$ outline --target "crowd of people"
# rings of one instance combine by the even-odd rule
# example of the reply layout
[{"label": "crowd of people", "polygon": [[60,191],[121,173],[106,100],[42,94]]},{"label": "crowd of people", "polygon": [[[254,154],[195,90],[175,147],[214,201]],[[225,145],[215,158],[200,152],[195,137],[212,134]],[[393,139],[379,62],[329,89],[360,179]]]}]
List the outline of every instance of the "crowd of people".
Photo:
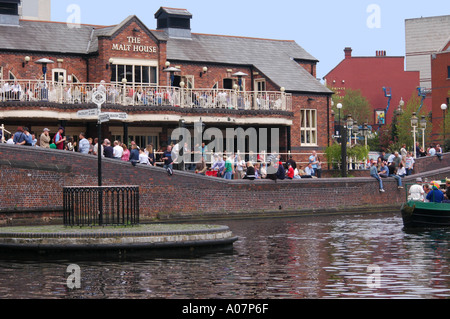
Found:
[{"label": "crowd of people", "polygon": [[[227,179],[243,179],[254,180],[261,179],[284,180],[322,178],[322,163],[315,151],[310,155],[307,164],[297,163],[290,155],[285,163],[279,154],[271,154],[267,156],[249,154],[248,156],[233,153],[213,154],[209,153],[204,143],[195,146],[194,150],[188,150],[187,145],[181,148],[179,144],[171,144],[164,150],[160,149],[156,150],[152,144],[143,147],[138,146],[133,140],[130,146],[117,140],[112,142],[108,139],[103,139],[100,151],[102,157],[129,162],[133,165],[161,166],[172,176],[174,169],[191,171],[197,174],[212,176]],[[85,133],[80,133],[76,142],[73,138],[64,136],[64,128],[60,126],[56,133],[51,135],[50,130],[46,127],[38,137],[26,127],[18,127],[16,132],[7,140],[7,144],[12,144],[70,151],[97,156],[99,151],[98,139],[88,138]],[[191,157],[198,153],[197,162]],[[213,161],[207,161],[210,156]]]},{"label": "crowd of people", "polygon": [[[387,157],[386,156],[385,152],[381,152],[377,160],[371,160],[370,175],[379,181],[380,189],[379,187],[380,192],[385,192],[382,179],[390,177],[396,179],[399,189],[403,189],[402,178],[412,175],[414,171],[415,161],[416,158],[413,153],[406,150],[406,144],[403,144],[399,152],[395,152]],[[436,156],[441,160],[443,155],[443,151],[439,144],[431,144],[425,153],[418,143],[416,145],[416,157],[432,156]]]},{"label": "crowd of people", "polygon": [[291,155],[285,163],[280,154],[271,154],[265,158],[258,156],[253,160],[250,155],[247,161],[243,155],[225,152],[224,155],[218,154],[214,154],[214,159],[209,169],[204,159],[196,167],[196,173],[206,175],[215,176],[230,180],[233,179],[239,179],[256,180],[260,179],[283,180],[289,180],[309,178],[321,178],[322,171],[321,166],[322,165],[315,151],[312,153],[306,166],[296,162]]}]

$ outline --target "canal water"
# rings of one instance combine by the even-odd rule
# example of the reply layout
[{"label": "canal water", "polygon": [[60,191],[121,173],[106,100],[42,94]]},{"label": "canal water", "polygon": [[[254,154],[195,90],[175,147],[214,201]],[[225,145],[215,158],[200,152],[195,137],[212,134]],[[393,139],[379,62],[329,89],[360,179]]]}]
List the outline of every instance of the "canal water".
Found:
[{"label": "canal water", "polygon": [[[213,224],[228,225],[239,238],[233,248],[215,251],[166,252],[162,255],[151,253],[100,255],[90,255],[28,256],[21,254],[2,256],[0,262],[0,298],[63,299],[151,299],[265,299],[406,298],[446,299],[450,297],[450,254],[449,250],[450,230],[404,232],[400,214],[361,215],[225,221]],[[80,285],[72,290],[68,288],[68,278],[72,274],[66,271],[71,264],[79,267]]]}]

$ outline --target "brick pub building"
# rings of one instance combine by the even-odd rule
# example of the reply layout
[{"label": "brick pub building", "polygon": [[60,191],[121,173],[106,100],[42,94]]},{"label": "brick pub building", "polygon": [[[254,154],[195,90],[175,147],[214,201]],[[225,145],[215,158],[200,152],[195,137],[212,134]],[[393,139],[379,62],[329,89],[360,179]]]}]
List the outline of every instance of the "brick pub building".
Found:
[{"label": "brick pub building", "polygon": [[152,143],[158,148],[163,148],[171,142],[172,131],[182,125],[188,128],[195,122],[202,122],[205,130],[211,127],[222,129],[233,128],[279,129],[280,153],[309,153],[313,150],[322,151],[329,145],[332,134],[330,100],[332,93],[316,79],[316,59],[293,41],[264,39],[191,33],[190,24],[193,15],[184,9],[161,8],[156,12],[157,30],[151,30],[135,15],[114,26],[76,25],[55,22],[24,20],[20,19],[17,12],[19,0],[1,1],[0,52],[0,121],[12,134],[18,126],[26,126],[38,136],[46,126],[54,134],[60,125],[65,127],[65,135],[77,138],[80,132],[86,132],[88,137],[97,137],[97,116],[79,118],[77,111],[97,108],[91,101],[93,92],[100,90],[107,92],[107,100],[102,109],[103,112],[126,112],[128,116],[127,120],[104,122],[102,136],[112,140],[133,141],[142,146]]}]

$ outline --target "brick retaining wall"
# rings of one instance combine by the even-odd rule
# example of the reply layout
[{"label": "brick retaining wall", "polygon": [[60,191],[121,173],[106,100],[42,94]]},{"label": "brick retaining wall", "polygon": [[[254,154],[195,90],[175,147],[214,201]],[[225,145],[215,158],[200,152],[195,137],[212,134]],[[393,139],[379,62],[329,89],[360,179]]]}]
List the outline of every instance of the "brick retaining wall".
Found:
[{"label": "brick retaining wall", "polygon": [[[156,218],[164,219],[183,218],[215,218],[261,216],[279,216],[316,213],[365,212],[381,212],[387,209],[398,209],[405,198],[405,192],[398,190],[395,180],[391,178],[384,180],[386,193],[380,194],[378,190],[378,183],[372,177],[365,177],[346,179],[328,179],[272,181],[266,180],[252,182],[243,180],[231,181],[215,178],[199,176],[190,173],[177,171],[171,178],[162,168],[142,167],[134,167],[128,163],[105,159],[103,163],[103,185],[140,185],[141,220],[146,221]],[[97,159],[93,156],[68,152],[2,144],[0,148],[0,223],[7,224],[22,217],[47,222],[62,215],[62,187],[67,186],[97,186]],[[444,157],[443,161],[436,162],[432,158],[420,160],[422,167],[430,167],[437,170],[419,175],[432,179],[450,176],[450,158]],[[405,182],[413,182],[417,176],[406,178]]]}]

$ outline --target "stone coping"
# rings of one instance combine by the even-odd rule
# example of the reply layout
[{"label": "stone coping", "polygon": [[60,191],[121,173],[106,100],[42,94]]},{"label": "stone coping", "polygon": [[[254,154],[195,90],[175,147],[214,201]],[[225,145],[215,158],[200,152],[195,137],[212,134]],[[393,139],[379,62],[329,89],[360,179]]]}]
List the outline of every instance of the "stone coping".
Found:
[{"label": "stone coping", "polygon": [[143,250],[203,247],[230,246],[238,240],[227,226],[205,225],[156,225],[150,225],[127,227],[117,227],[67,228],[63,226],[6,227],[0,229],[0,253],[4,251],[37,251],[41,252],[68,251],[80,251],[87,252],[105,250]]},{"label": "stone coping", "polygon": [[231,231],[227,226],[207,225],[171,225],[156,224],[152,225],[146,225],[123,227],[76,227],[54,226],[9,227],[0,228],[0,238],[85,238],[106,238],[129,237],[144,237],[167,236],[185,236],[207,234],[213,234]]}]

